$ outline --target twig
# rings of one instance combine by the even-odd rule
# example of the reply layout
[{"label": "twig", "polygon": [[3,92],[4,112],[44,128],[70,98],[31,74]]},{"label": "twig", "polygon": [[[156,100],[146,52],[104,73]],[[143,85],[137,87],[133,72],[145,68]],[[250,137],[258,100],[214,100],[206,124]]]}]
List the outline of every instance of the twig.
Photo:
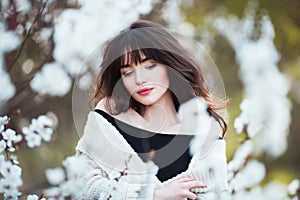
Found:
[{"label": "twig", "polygon": [[38,71],[43,67],[45,63],[50,62],[48,61],[52,59],[52,50],[50,50],[50,51],[41,64],[33,70],[31,72],[26,78],[20,85],[16,90],[16,91],[15,95],[13,96],[9,102],[10,108],[9,108],[10,110],[16,108],[20,101],[21,103],[24,99],[33,94],[32,92],[28,92],[27,94],[23,95],[22,94],[28,86],[30,82],[34,77],[34,76],[36,73]]},{"label": "twig", "polygon": [[26,42],[31,34],[33,27],[33,26],[36,22],[38,19],[42,14],[48,2],[48,0],[46,0],[41,10],[37,15],[34,20],[25,37],[25,38],[22,43],[18,51],[16,56],[11,64],[7,67],[7,71],[10,72],[10,71],[17,61],[20,56],[22,52]]}]

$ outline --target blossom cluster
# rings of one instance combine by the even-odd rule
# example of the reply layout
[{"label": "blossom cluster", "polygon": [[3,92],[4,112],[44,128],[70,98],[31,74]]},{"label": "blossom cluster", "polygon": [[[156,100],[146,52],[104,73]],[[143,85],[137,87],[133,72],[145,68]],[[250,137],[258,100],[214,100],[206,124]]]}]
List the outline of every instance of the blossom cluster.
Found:
[{"label": "blossom cluster", "polygon": [[2,140],[1,138],[0,142],[0,153],[1,153],[7,149],[8,151],[13,152],[15,151],[14,144],[18,143],[22,140],[22,136],[18,134],[18,136],[15,131],[9,128],[8,127],[5,131],[5,125],[9,122],[9,118],[6,116],[2,116],[4,117],[0,117],[0,132]]},{"label": "blossom cluster", "polygon": [[[137,0],[131,1],[128,0],[119,2],[115,2],[107,0],[102,1],[92,0],[87,0],[85,1],[78,1],[80,9],[65,9],[55,20],[53,36],[55,45],[53,54],[54,62],[46,64],[42,70],[34,77],[30,84],[31,88],[38,93],[47,94],[54,96],[64,96],[70,91],[71,87],[72,79],[79,75],[83,75],[80,79],[80,84],[85,90],[84,86],[89,86],[92,76],[91,72],[87,72],[87,67],[91,67],[95,71],[99,66],[99,56],[96,58],[88,58],[88,56],[104,42],[121,29],[126,27],[131,22],[138,18],[139,14],[144,14],[149,12],[152,7],[152,2],[148,0],[140,4]],[[122,14],[126,12],[126,16]],[[57,84],[58,80],[61,84]],[[105,21],[103,18],[105,15]],[[91,59],[88,61],[85,59]]]},{"label": "blossom cluster", "polygon": [[52,127],[53,125],[53,120],[44,115],[40,115],[37,119],[32,119],[31,124],[30,123],[29,127],[24,127],[22,128],[22,132],[24,133],[27,144],[30,148],[36,147],[41,145],[42,140],[49,142],[51,138],[53,131]]},{"label": "blossom cluster", "polygon": [[227,18],[219,18],[215,20],[214,25],[217,30],[228,39],[236,54],[236,59],[240,67],[240,78],[244,84],[245,92],[245,97],[240,106],[242,112],[235,120],[234,125],[236,129],[237,133],[245,132],[247,136],[246,139],[236,151],[234,157],[228,164],[228,175],[229,191],[234,199],[298,199],[297,194],[299,191],[299,181],[295,179],[287,186],[277,182],[273,181],[261,187],[261,181],[265,179],[267,173],[265,164],[255,159],[255,156],[265,153],[271,157],[277,157],[283,154],[286,150],[288,129],[290,122],[290,103],[287,96],[289,89],[289,84],[285,75],[278,70],[277,66],[280,56],[275,47],[273,40],[275,35],[274,28],[268,16],[264,15],[260,22],[260,37],[254,40],[251,37],[254,31],[255,15],[255,9],[251,6],[247,11],[245,17],[240,20],[234,16]]},{"label": "blossom cluster", "polygon": [[47,169],[45,172],[46,177],[48,181],[53,187],[46,189],[44,192],[47,199],[52,200],[65,199],[66,197],[74,195],[77,191],[81,189],[79,182],[79,179],[84,175],[86,171],[87,165],[86,161],[79,156],[69,156],[63,161],[62,162],[63,168],[55,167],[57,168]]},{"label": "blossom cluster", "polygon": [[[7,116],[0,116],[0,171],[1,175],[0,182],[0,193],[4,193],[4,199],[19,199],[17,198],[23,194],[17,189],[23,185],[23,181],[21,177],[22,169],[19,164],[17,157],[12,154],[22,142],[24,139],[23,135],[15,133],[17,132],[10,128],[6,128],[11,118]],[[53,123],[51,119],[44,115],[42,115],[35,119],[32,120],[32,124],[28,127],[24,127],[23,131],[25,135],[25,139],[29,147],[33,147],[40,146],[42,138],[46,141],[50,141],[53,130],[52,127]],[[35,195],[29,197],[29,199],[34,199]],[[30,137],[30,134],[35,135]],[[35,138],[34,140],[30,138]]]},{"label": "blossom cluster", "polygon": [[291,120],[290,113],[291,106],[287,94],[289,90],[289,82],[286,76],[278,70],[277,64],[280,58],[280,56],[273,42],[275,35],[274,28],[268,16],[264,15],[261,21],[260,37],[255,40],[251,39],[251,35],[254,31],[255,15],[254,10],[250,8],[243,19],[239,20],[234,16],[228,19],[220,18],[215,21],[215,26],[218,31],[226,37],[232,46],[236,53],[236,59],[240,67],[240,80],[244,83],[245,93],[245,97],[240,106],[242,113],[236,118],[234,123],[237,133],[241,133],[245,128],[249,138],[255,138],[256,142],[256,149],[261,152],[266,152],[269,156],[276,157],[281,155],[285,152],[287,145],[287,137],[289,125]]},{"label": "blossom cluster", "polygon": [[[14,130],[7,128],[5,127],[9,122],[10,118],[6,116],[0,117],[0,137],[2,138],[0,141],[0,172],[1,176],[0,181],[0,193],[3,193],[5,199],[16,199],[22,194],[18,191],[18,187],[22,186],[23,182],[21,178],[21,174],[22,170],[18,165],[19,164],[15,156],[11,155],[9,159],[8,152],[15,152],[17,144],[22,141],[22,136],[18,134],[18,136]],[[5,151],[7,158],[7,160],[3,154]]]},{"label": "blossom cluster", "polygon": [[0,23],[0,36],[1,40],[0,49],[0,78],[1,76],[0,82],[1,88],[0,99],[0,103],[9,99],[15,94],[15,87],[11,82],[10,76],[9,75],[4,69],[4,53],[15,49],[20,43],[20,38],[15,34],[11,31],[6,31],[5,22],[4,24],[1,20]]},{"label": "blossom cluster", "polygon": [[10,160],[6,160],[2,154],[0,156],[0,170],[2,177],[0,180],[0,193],[4,193],[4,198],[7,199],[16,199],[22,194],[18,191],[18,187],[22,186],[23,182],[21,178],[21,174],[22,170],[20,166],[17,165],[17,163],[14,163]]}]

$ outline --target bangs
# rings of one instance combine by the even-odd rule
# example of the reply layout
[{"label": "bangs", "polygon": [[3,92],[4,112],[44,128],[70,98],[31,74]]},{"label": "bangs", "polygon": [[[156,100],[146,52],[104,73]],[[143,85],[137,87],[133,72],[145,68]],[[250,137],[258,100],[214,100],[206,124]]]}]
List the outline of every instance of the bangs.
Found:
[{"label": "bangs", "polygon": [[118,59],[118,63],[120,68],[124,68],[129,66],[136,65],[140,64],[148,60],[153,60],[159,62],[165,53],[163,53],[161,46],[161,42],[159,42],[155,39],[159,37],[148,29],[134,29],[129,31],[124,32],[118,40],[117,44],[118,48],[117,48],[120,53]]},{"label": "bangs", "polygon": [[131,51],[126,51],[128,52],[120,56],[120,68],[125,68],[130,66],[139,64],[143,62],[146,57],[146,56],[142,50],[135,50]]},{"label": "bangs", "polygon": [[138,50],[129,51],[126,53],[120,56],[120,68],[125,68],[131,66],[140,64],[149,60],[153,60],[157,61],[157,56],[154,56],[158,53],[153,49],[136,49]]}]

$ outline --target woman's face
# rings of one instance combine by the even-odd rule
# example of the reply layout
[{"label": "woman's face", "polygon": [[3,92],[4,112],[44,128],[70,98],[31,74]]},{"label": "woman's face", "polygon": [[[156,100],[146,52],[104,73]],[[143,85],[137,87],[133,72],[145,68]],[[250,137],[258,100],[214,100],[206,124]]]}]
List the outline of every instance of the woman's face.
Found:
[{"label": "woman's face", "polygon": [[141,63],[137,65],[131,64],[125,65],[127,66],[121,69],[121,74],[123,83],[125,87],[133,98],[138,102],[144,105],[151,105],[162,99],[163,97],[168,95],[164,95],[167,91],[169,87],[169,79],[166,66],[158,63],[152,60],[148,60],[144,57]]}]

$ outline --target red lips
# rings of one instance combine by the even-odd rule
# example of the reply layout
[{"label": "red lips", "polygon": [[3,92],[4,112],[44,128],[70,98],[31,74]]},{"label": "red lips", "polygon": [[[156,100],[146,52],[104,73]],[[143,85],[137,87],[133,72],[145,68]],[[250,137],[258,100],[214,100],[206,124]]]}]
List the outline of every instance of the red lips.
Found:
[{"label": "red lips", "polygon": [[137,92],[138,94],[143,95],[149,94],[152,90],[154,88],[141,88],[143,89],[139,89]]}]

